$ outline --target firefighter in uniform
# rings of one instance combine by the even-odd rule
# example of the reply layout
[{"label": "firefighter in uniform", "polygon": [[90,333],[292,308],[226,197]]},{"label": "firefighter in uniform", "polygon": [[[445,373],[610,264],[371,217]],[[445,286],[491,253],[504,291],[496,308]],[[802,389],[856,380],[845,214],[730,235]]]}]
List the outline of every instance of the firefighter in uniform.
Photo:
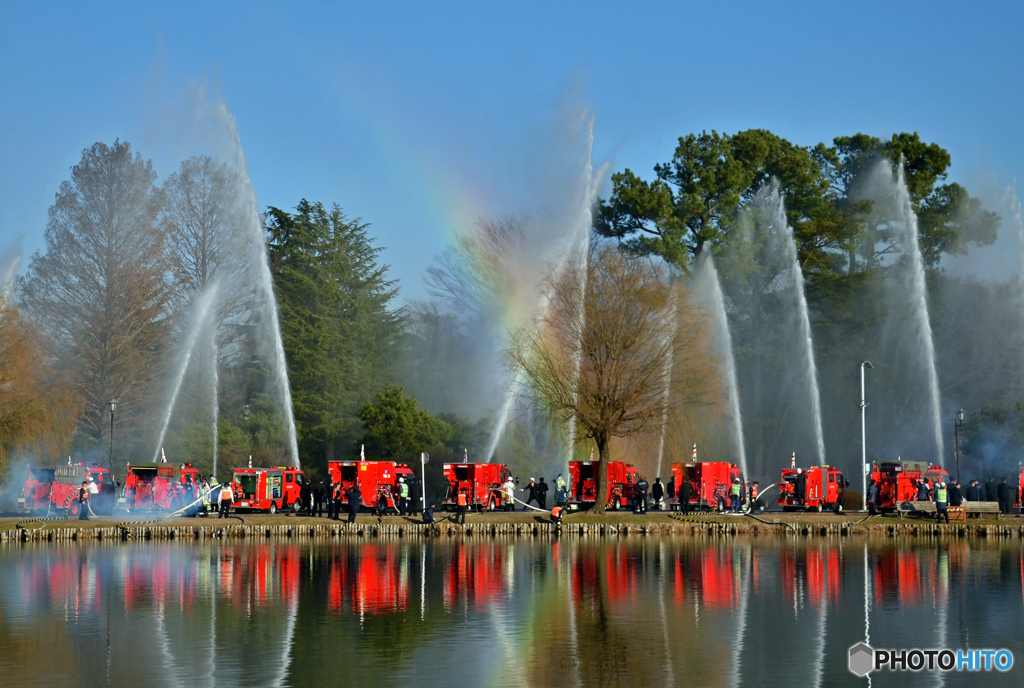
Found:
[{"label": "firefighter in uniform", "polygon": [[731,509],[733,513],[740,513],[741,498],[742,492],[742,487],[738,478],[735,478],[730,489],[730,495]]},{"label": "firefighter in uniform", "polygon": [[398,511],[400,516],[405,516],[406,514],[407,503],[409,494],[409,487],[404,478],[400,477],[399,480],[399,490]]},{"label": "firefighter in uniform", "polygon": [[555,504],[559,506],[565,506],[567,501],[566,486],[566,482],[561,474],[558,475],[555,481]]},{"label": "firefighter in uniform", "polygon": [[233,499],[233,495],[230,483],[225,483],[221,485],[220,494],[220,503],[219,518],[227,518],[229,513],[231,503]]},{"label": "firefighter in uniform", "polygon": [[937,484],[934,493],[934,498],[937,515],[937,522],[942,522],[944,517],[945,523],[949,524],[948,505],[948,496],[946,484],[943,481]]},{"label": "firefighter in uniform", "polygon": [[748,493],[748,509],[752,512],[756,510],[759,490],[759,483],[755,480],[750,486]]},{"label": "firefighter in uniform", "polygon": [[89,520],[89,500],[90,492],[88,486],[88,481],[83,481],[78,493],[79,509],[79,520]]},{"label": "firefighter in uniform", "polygon": [[515,484],[510,476],[504,484],[505,504],[505,511],[515,511],[514,498]]}]

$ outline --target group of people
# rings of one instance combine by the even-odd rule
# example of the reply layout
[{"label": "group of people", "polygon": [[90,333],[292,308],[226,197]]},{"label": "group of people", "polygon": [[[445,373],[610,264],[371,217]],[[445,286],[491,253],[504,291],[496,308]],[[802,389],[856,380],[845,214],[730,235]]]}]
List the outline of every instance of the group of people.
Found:
[{"label": "group of people", "polygon": [[[930,482],[924,479],[918,479],[917,486],[916,501],[933,501],[936,507],[937,521],[949,523],[948,507],[959,507],[965,502],[998,502],[1001,514],[1009,514],[1013,506],[1013,494],[1005,477],[997,484],[991,476],[984,485],[980,479],[972,479],[963,492],[961,483],[953,478],[948,484],[944,481]],[[866,500],[870,516],[879,512],[881,498],[880,487],[873,479],[867,489]]]}]

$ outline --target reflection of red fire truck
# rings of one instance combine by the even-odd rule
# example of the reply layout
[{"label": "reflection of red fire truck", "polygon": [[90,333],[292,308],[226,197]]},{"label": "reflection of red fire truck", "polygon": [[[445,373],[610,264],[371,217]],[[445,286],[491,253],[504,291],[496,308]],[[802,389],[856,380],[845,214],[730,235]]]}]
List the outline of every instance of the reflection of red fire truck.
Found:
[{"label": "reflection of red fire truck", "polygon": [[30,468],[17,505],[19,511],[35,512],[51,509],[65,509],[73,516],[77,516],[79,512],[78,492],[81,485],[91,477],[98,491],[90,497],[90,506],[96,514],[110,514],[114,509],[116,491],[113,475],[99,463],[79,463],[71,465],[61,465],[51,468]]},{"label": "reflection of red fire truck", "polygon": [[[826,508],[838,514],[842,509],[845,484],[842,472],[836,468],[824,465],[804,469],[799,474],[797,469],[791,468],[782,470],[778,503],[786,511],[801,509],[819,512]],[[797,495],[797,487],[804,475],[804,495]]]},{"label": "reflection of red fire truck", "polygon": [[904,550],[893,547],[878,551],[875,556],[874,575],[874,589],[876,600],[876,605],[881,606],[897,602],[909,606],[917,606],[921,604],[924,586],[921,551]]},{"label": "reflection of red fire truck", "polygon": [[200,472],[190,463],[179,465],[163,463],[144,463],[140,464],[129,464],[124,489],[125,504],[132,509],[176,509],[186,506],[198,498],[201,479]]},{"label": "reflection of red fire truck", "polygon": [[413,471],[405,464],[398,464],[392,461],[328,461],[328,472],[332,483],[341,483],[343,492],[357,484],[361,495],[361,506],[370,509],[376,508],[380,498],[385,499],[387,507],[395,509],[395,501],[398,495],[398,477],[408,482],[415,477]]},{"label": "reflection of red fire truck", "polygon": [[328,580],[328,610],[334,613],[344,612],[344,599],[349,597],[351,612],[360,616],[387,614],[404,611],[407,607],[409,592],[407,571],[391,545],[368,544],[360,546],[353,556],[343,556],[333,560]]},{"label": "reflection of red fire truck", "polygon": [[741,487],[741,494],[746,501],[746,486],[743,474],[736,464],[724,462],[698,462],[694,463],[673,463],[671,468],[676,496],[670,500],[670,508],[674,510],[679,508],[680,487],[684,481],[689,481],[691,485],[690,510],[725,510],[730,502],[729,492],[734,479],[739,479]]},{"label": "reflection of red fire truck", "polygon": [[467,491],[469,506],[480,510],[493,509],[503,502],[502,484],[512,475],[505,464],[485,463],[464,463],[462,464],[443,464],[443,472],[446,482],[446,494],[441,506],[451,509],[457,505],[457,495],[463,490]]},{"label": "reflection of red fire truck", "polygon": [[1018,508],[1024,507],[1024,465],[1019,465],[1018,486],[1016,493],[1016,498],[1014,506]]},{"label": "reflection of red fire truck", "polygon": [[235,511],[268,511],[272,514],[290,508],[296,511],[301,507],[300,491],[304,481],[304,473],[296,467],[248,468],[234,468],[232,489],[234,493],[234,499],[231,506]]},{"label": "reflection of red fire truck", "polygon": [[446,610],[450,610],[454,607],[474,604],[478,610],[484,611],[490,605],[500,600],[505,593],[504,581],[508,555],[504,547],[490,543],[474,544],[465,544],[449,552],[444,571],[443,603]]},{"label": "reflection of red fire truck", "polygon": [[930,465],[925,462],[899,461],[879,462],[873,466],[870,479],[875,482],[879,489],[878,505],[881,510],[895,510],[900,502],[917,500],[919,480],[925,480],[931,490],[938,482],[949,483],[949,474],[939,465]]},{"label": "reflection of red fire truck", "polygon": [[[609,461],[607,465],[607,484],[606,507],[615,510],[628,507],[637,494],[636,484],[640,478],[636,469],[630,464],[620,461]],[[585,507],[591,506],[596,502],[597,486],[597,478],[596,469],[599,462],[587,461],[571,461],[569,465],[570,481],[569,504]]]}]

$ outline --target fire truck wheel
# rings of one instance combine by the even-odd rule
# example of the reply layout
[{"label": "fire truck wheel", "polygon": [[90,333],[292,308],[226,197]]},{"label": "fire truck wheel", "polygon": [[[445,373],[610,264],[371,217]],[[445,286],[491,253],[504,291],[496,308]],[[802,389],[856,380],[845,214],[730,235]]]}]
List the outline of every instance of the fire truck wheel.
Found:
[{"label": "fire truck wheel", "polygon": [[296,500],[297,501],[293,502],[291,508],[293,513],[297,514],[301,512],[302,508],[300,501]]},{"label": "fire truck wheel", "polygon": [[822,511],[822,507],[820,501],[819,503],[814,505],[811,509],[814,513],[821,513]]},{"label": "fire truck wheel", "polygon": [[834,504],[833,509],[834,513],[837,515],[841,514],[843,510],[842,503],[838,502]]},{"label": "fire truck wheel", "polygon": [[269,508],[269,513],[273,515],[277,513],[277,508],[276,503],[272,502]]}]

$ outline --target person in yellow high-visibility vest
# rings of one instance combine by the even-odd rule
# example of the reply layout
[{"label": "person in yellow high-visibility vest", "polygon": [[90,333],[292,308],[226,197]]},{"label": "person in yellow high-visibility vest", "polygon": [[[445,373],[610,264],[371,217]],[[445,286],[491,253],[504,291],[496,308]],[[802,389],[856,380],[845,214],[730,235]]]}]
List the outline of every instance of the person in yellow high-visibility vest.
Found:
[{"label": "person in yellow high-visibility vest", "polygon": [[406,509],[409,493],[409,488],[408,483],[405,482],[404,478],[399,478],[399,492],[398,509],[399,515],[404,516],[406,513]]},{"label": "person in yellow high-visibility vest", "polygon": [[938,483],[934,492],[934,499],[937,515],[937,522],[942,522],[944,517],[945,523],[949,524],[948,505],[948,494],[946,484],[943,482]]},{"label": "person in yellow high-visibility vest", "polygon": [[740,513],[742,487],[738,478],[734,479],[730,489],[730,493],[731,509],[733,513]]}]

